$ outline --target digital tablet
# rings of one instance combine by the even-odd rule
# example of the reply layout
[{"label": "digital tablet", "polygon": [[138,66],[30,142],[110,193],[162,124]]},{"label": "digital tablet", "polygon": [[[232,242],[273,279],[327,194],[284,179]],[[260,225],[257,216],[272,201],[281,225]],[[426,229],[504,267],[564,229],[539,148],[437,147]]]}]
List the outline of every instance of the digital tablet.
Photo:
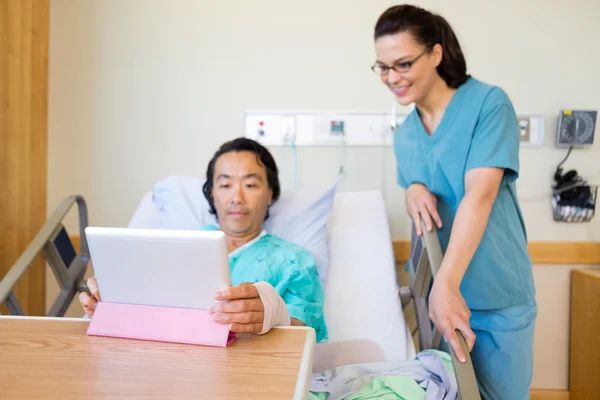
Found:
[{"label": "digital tablet", "polygon": [[102,302],[199,309],[206,309],[215,302],[214,295],[217,290],[231,286],[231,282],[226,237],[222,231],[196,231],[94,227],[87,227],[85,231],[98,288]]}]

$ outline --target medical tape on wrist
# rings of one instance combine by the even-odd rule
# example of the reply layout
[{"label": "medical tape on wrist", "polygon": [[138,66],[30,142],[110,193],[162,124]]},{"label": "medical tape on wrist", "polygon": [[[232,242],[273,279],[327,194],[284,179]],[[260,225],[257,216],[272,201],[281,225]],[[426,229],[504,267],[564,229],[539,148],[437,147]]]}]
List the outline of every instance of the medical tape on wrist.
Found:
[{"label": "medical tape on wrist", "polygon": [[288,326],[291,324],[291,320],[289,316],[287,307],[283,300],[274,287],[267,282],[258,282],[253,284],[257,288],[259,295],[264,307],[264,313],[263,328],[260,334],[264,334],[270,331],[274,326]]}]

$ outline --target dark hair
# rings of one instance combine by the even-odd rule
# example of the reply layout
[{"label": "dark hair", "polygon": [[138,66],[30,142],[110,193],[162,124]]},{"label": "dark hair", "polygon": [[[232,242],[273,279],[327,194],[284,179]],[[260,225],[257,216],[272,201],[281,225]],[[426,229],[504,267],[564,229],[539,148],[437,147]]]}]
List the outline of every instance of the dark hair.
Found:
[{"label": "dark hair", "polygon": [[[269,151],[259,143],[253,140],[247,138],[241,137],[225,143],[219,148],[213,156],[208,165],[206,175],[206,180],[203,186],[203,193],[209,204],[209,213],[216,215],[216,209],[214,204],[214,200],[211,193],[213,188],[213,183],[215,171],[215,165],[219,157],[226,153],[248,151],[256,155],[258,164],[265,167],[268,185],[272,192],[272,199],[274,203],[279,198],[281,189],[278,177],[278,169],[275,160]],[[269,217],[268,209],[265,220]]]},{"label": "dark hair", "polygon": [[432,48],[439,43],[443,49],[443,58],[437,68],[437,72],[450,88],[457,88],[469,78],[467,71],[466,62],[458,40],[450,25],[442,16],[434,14],[422,8],[410,5],[398,5],[389,8],[380,16],[376,23],[374,35],[375,40],[386,35],[391,35],[407,31],[421,44],[428,48]]}]

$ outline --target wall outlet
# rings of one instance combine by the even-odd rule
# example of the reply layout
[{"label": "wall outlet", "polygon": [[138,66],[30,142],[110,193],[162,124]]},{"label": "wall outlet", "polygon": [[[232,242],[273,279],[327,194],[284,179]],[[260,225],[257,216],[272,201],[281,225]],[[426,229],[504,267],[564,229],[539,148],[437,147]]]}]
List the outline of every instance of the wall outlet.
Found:
[{"label": "wall outlet", "polygon": [[289,119],[285,119],[286,114],[274,113],[261,113],[259,114],[246,114],[244,120],[244,133],[246,137],[257,141],[267,146],[281,145],[285,143],[284,140],[286,134],[289,135],[292,129],[295,136],[295,122],[291,124]]},{"label": "wall outlet", "polygon": [[539,147],[543,145],[544,139],[544,124],[543,117],[536,115],[519,115],[517,117],[519,133],[520,145],[524,147]]},{"label": "wall outlet", "polygon": [[521,142],[529,143],[531,138],[530,129],[530,119],[528,118],[522,118],[518,120],[520,139]]}]

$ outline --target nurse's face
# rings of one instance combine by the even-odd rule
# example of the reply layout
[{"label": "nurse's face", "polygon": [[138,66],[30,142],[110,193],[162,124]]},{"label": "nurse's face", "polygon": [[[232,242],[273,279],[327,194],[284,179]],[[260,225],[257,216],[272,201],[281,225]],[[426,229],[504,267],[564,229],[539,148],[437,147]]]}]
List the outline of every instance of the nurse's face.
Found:
[{"label": "nurse's face", "polygon": [[437,45],[430,49],[418,43],[409,32],[402,32],[397,34],[382,36],[375,41],[376,59],[376,68],[381,70],[380,77],[383,83],[390,88],[400,104],[405,106],[411,103],[421,103],[435,83],[437,79],[441,79],[436,69],[442,59],[441,46]]},{"label": "nurse's face", "polygon": [[272,201],[272,191],[268,184],[266,170],[255,153],[247,151],[232,151],[222,155],[216,160],[212,194],[221,230],[228,236],[243,237],[260,233],[268,207]]}]

